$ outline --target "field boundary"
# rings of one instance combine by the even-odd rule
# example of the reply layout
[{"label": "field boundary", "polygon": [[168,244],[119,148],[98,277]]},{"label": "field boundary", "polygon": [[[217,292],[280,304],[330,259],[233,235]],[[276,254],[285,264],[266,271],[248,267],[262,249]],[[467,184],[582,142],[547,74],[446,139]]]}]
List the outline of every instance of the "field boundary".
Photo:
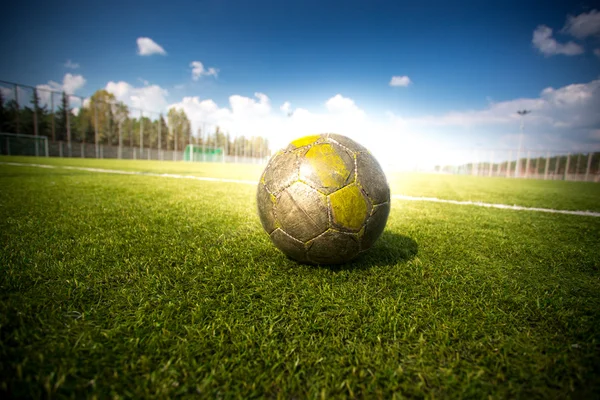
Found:
[{"label": "field boundary", "polygon": [[[32,167],[51,169],[62,169],[77,170],[100,173],[161,177],[179,179],[186,179],[202,181],[256,185],[257,181],[222,178],[204,177],[189,175],[132,171],[72,166],[61,166],[44,164],[5,162],[0,162],[1,165]],[[564,210],[513,205],[480,202],[443,199],[432,197],[413,196],[396,194],[391,197],[398,200],[430,202],[472,206],[510,210],[519,211],[527,211],[595,217],[600,217],[600,212],[577,210]]]}]

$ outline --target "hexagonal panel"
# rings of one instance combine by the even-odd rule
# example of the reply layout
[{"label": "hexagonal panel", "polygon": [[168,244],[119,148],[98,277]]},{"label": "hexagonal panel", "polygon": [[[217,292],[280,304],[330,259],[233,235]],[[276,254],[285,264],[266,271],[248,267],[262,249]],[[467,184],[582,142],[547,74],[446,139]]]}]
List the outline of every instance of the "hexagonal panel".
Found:
[{"label": "hexagonal panel", "polygon": [[347,262],[356,257],[359,253],[359,244],[354,234],[343,233],[332,229],[324,233],[307,244],[308,249],[307,256],[309,261],[319,264],[337,264]]},{"label": "hexagonal panel", "polygon": [[286,187],[298,179],[298,157],[296,152],[282,152],[275,155],[266,168],[262,179],[268,191],[273,194],[277,194]]},{"label": "hexagonal panel", "polygon": [[304,244],[288,235],[279,228],[272,232],[270,236],[272,241],[278,249],[288,256],[298,261],[307,262],[306,250]]},{"label": "hexagonal panel", "polygon": [[361,239],[361,251],[369,249],[375,242],[383,232],[390,212],[390,202],[382,204],[373,207],[372,214],[367,221],[366,227]]},{"label": "hexagonal panel", "polygon": [[357,232],[364,224],[370,212],[370,204],[359,187],[355,184],[351,184],[333,193],[329,197],[329,201],[332,213],[332,220],[335,226],[345,229]]},{"label": "hexagonal panel", "polygon": [[315,135],[311,135],[302,137],[295,140],[290,143],[286,149],[286,151],[290,151],[296,149],[316,143],[323,140],[320,139],[323,139],[322,135],[318,134]]},{"label": "hexagonal panel", "polygon": [[385,175],[376,159],[370,153],[359,153],[357,156],[357,180],[370,199],[375,204],[379,204],[389,202],[390,198],[390,190]]},{"label": "hexagonal panel", "polygon": [[363,152],[368,153],[368,150],[366,148],[355,141],[345,136],[337,134],[331,133],[327,135],[328,140],[329,138],[354,152]]},{"label": "hexagonal panel", "polygon": [[316,189],[324,193],[329,194],[351,182],[354,178],[354,161],[353,156],[340,146],[333,143],[323,143],[311,146],[300,159],[300,179],[306,182]]},{"label": "hexagonal panel", "polygon": [[276,223],[274,209],[275,202],[276,198],[267,191],[266,188],[262,182],[259,182],[257,192],[257,201],[258,211],[261,223],[266,232],[270,234],[276,227]]},{"label": "hexagonal panel", "polygon": [[305,242],[317,236],[327,230],[329,223],[326,196],[311,188],[307,185],[298,181],[279,194],[275,207],[275,215],[283,230],[293,237],[303,242]]}]

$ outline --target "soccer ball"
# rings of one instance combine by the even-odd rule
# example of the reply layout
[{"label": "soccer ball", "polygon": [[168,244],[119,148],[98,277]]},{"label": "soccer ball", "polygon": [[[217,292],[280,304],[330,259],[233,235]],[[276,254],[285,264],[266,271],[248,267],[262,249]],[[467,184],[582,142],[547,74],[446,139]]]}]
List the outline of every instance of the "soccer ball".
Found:
[{"label": "soccer ball", "polygon": [[258,211],[262,225],[277,248],[290,257],[301,262],[319,264],[337,264],[349,261],[370,248],[383,231],[390,211],[390,191],[384,173],[376,160],[363,146],[344,136],[336,134],[322,134],[303,137],[292,142],[284,149],[279,151],[271,158],[262,175],[258,185],[257,196]]}]

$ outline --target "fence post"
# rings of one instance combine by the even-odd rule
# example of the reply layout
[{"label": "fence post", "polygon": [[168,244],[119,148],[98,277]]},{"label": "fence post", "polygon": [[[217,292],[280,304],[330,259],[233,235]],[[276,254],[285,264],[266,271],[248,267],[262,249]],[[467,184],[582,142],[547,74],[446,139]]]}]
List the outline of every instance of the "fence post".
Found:
[{"label": "fence post", "polygon": [[158,160],[162,160],[162,150],[161,135],[162,117],[162,113],[159,114],[158,127]]},{"label": "fence post", "polygon": [[33,94],[35,99],[38,99],[38,100],[35,104],[34,103],[33,112],[34,134],[36,138],[35,155],[36,157],[39,156],[39,153],[37,137],[39,136],[38,125],[38,118],[37,111],[39,103],[39,99],[38,98],[37,95],[37,89],[33,88],[34,93]]},{"label": "fence post", "polygon": [[585,175],[585,181],[588,181],[589,176],[591,168],[592,158],[593,153],[588,153],[588,157],[586,170]]},{"label": "fence post", "polygon": [[143,112],[144,111],[140,110],[140,159],[142,159],[143,155]]},{"label": "fence post", "polygon": [[122,148],[123,144],[122,137],[122,121],[119,121],[118,128],[118,159],[122,159]]},{"label": "fence post", "polygon": [[568,176],[569,172],[570,160],[570,153],[568,153],[567,156],[565,171],[565,180],[569,180]]},{"label": "fence post", "polygon": [[55,124],[54,105],[54,92],[52,91],[50,91],[51,109],[51,123],[52,141],[54,142],[56,141],[55,128]]},{"label": "fence post", "polygon": [[20,130],[20,108],[18,92],[18,85],[16,84],[15,83],[14,88],[15,101],[17,108],[17,112],[15,113],[16,121],[16,128],[17,132],[14,133],[21,133]]},{"label": "fence post", "polygon": [[96,159],[100,158],[99,149],[99,143],[98,126],[97,105],[96,101],[95,103],[94,101],[94,124],[95,144],[95,151]]},{"label": "fence post", "polygon": [[67,147],[68,157],[72,157],[72,148],[71,137],[70,116],[70,96],[68,96],[64,91],[63,94],[65,96],[66,100],[66,106],[67,106],[65,111],[66,115],[67,141]]}]

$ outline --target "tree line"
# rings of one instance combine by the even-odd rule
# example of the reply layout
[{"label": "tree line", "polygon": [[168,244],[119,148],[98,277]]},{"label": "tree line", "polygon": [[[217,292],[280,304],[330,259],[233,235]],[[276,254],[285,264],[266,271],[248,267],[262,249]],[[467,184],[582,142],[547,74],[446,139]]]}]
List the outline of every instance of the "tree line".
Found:
[{"label": "tree line", "polygon": [[37,89],[34,89],[29,104],[21,107],[14,98],[6,101],[0,90],[0,132],[45,136],[51,141],[68,141],[69,135],[72,143],[96,143],[96,133],[99,144],[157,148],[164,150],[183,150],[187,144],[224,148],[227,155],[254,157],[266,156],[268,152],[268,141],[262,137],[233,136],[223,131],[217,126],[212,132],[201,132],[200,128],[193,136],[190,120],[183,109],[170,108],[165,117],[161,114],[153,119],[148,115],[133,116],[129,107],[116,99],[114,95],[104,90],[98,90],[78,108],[74,108],[70,101],[71,97],[64,92],[60,92],[60,100],[54,110],[41,100]]}]

